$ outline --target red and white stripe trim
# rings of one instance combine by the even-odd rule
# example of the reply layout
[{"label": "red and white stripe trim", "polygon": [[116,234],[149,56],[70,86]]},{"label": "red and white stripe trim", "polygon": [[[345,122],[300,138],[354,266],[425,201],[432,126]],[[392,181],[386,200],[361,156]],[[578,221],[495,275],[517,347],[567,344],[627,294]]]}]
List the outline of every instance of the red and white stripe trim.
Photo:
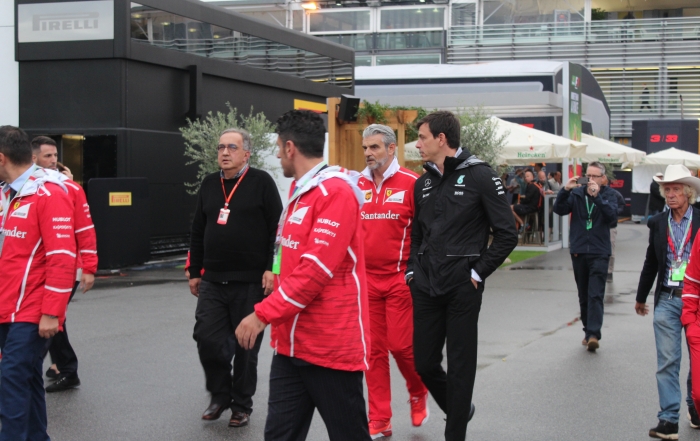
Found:
[{"label": "red and white stripe trim", "polygon": [[94,225],[92,225],[76,230],[75,231],[76,234],[79,233],[86,231],[90,229],[94,228]]},{"label": "red and white stripe trim", "polygon": [[55,251],[50,251],[46,253],[47,256],[57,254],[66,254],[74,258],[76,257],[76,254],[71,252],[67,250],[53,250]]},{"label": "red and white stripe trim", "polygon": [[281,287],[278,287],[279,291],[283,298],[288,302],[302,309],[304,309],[306,306],[288,297]]},{"label": "red and white stripe trim", "polygon": [[367,361],[367,345],[365,340],[364,325],[363,327],[362,316],[361,293],[361,287],[359,279],[356,272],[357,262],[357,258],[351,247],[348,247],[348,252],[354,262],[352,272],[354,278],[356,283],[358,294],[357,298],[358,302],[358,317],[359,325],[363,347],[363,361],[367,369],[369,369],[369,365]]},{"label": "red and white stripe trim", "polygon": [[310,259],[317,263],[320,268],[323,269],[330,278],[334,278],[332,273],[316,256],[309,254],[304,254],[300,257],[304,258],[305,257]]},{"label": "red and white stripe trim", "polygon": [[47,290],[56,292],[61,293],[68,293],[72,292],[72,288],[63,289],[57,288],[47,285],[46,285],[43,287]]}]

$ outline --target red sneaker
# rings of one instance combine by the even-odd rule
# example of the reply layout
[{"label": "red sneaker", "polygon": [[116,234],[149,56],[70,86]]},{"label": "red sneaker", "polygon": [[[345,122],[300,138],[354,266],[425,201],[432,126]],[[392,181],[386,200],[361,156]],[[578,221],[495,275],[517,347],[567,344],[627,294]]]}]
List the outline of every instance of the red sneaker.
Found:
[{"label": "red sneaker", "polygon": [[369,429],[370,435],[372,440],[383,437],[388,437],[392,435],[392,427],[390,421],[369,421]]},{"label": "red sneaker", "polygon": [[411,417],[413,426],[418,427],[422,425],[428,421],[429,415],[429,410],[427,404],[428,394],[426,393],[423,397],[419,397],[413,396],[409,401],[411,408]]}]

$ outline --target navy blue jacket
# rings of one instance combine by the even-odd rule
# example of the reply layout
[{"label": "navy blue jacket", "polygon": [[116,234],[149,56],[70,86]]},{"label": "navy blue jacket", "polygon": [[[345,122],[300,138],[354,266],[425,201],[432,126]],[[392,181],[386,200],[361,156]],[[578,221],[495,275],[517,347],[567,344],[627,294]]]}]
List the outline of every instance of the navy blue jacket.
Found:
[{"label": "navy blue jacket", "polygon": [[[581,186],[569,191],[563,187],[558,194],[553,209],[556,214],[563,216],[571,214],[570,233],[570,254],[588,254],[611,255],[610,226],[617,216],[617,204],[616,197],[608,186],[602,186],[598,195],[594,199],[584,193],[587,187]],[[595,205],[591,214],[592,228],[587,231],[586,226],[588,215],[585,198]]]}]

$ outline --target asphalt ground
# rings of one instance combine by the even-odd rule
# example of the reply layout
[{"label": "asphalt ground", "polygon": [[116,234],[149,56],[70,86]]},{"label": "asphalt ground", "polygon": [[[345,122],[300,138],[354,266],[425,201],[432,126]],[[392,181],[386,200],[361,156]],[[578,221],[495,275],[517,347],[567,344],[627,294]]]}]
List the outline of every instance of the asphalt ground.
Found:
[{"label": "asphalt ground", "polygon": [[[647,227],[627,223],[619,225],[614,283],[608,285],[602,343],[597,353],[588,353],[579,342],[583,339],[571,262],[567,250],[551,252],[497,271],[487,280],[480,320],[479,357],[475,393],[476,414],[468,429],[468,440],[646,440],[649,428],[655,426],[658,403],[655,378],[656,363],[651,314],[641,318],[634,313],[634,297],[648,239]],[[70,307],[68,323],[70,337],[80,360],[79,374],[82,384],[79,389],[47,395],[50,435],[54,441],[117,440],[263,440],[271,353],[268,330],[260,355],[258,389],[249,427],[228,429],[229,411],[219,421],[203,422],[199,417],[209,403],[192,333],[196,303],[179,268],[162,266],[155,268],[141,268],[98,279],[95,289],[85,295],[78,293]],[[442,439],[445,417],[431,398],[429,404],[432,417],[420,428],[411,427],[405,383],[392,361],[393,417],[394,440],[428,441]],[[683,401],[680,438],[700,440],[700,432],[688,427]],[[308,440],[327,440],[322,419],[316,414]],[[688,358],[684,352],[681,379],[687,374]]]}]

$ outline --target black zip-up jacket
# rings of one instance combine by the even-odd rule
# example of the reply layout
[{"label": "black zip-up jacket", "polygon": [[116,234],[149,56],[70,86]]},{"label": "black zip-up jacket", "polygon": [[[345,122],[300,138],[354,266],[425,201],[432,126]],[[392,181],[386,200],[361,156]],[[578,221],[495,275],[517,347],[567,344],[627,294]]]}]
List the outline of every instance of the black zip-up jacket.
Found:
[{"label": "black zip-up jacket", "polygon": [[[616,197],[608,186],[602,186],[594,199],[585,193],[587,186],[581,186],[569,191],[564,186],[558,193],[553,210],[557,214],[563,216],[572,214],[570,224],[570,254],[588,254],[611,255],[610,228],[617,215],[617,204]],[[588,198],[589,205],[594,205],[591,215],[592,227],[589,231],[586,227],[588,216],[585,198]]]},{"label": "black zip-up jacket", "polygon": [[[513,214],[506,198],[506,189],[494,170],[464,148],[459,156],[445,158],[443,176],[434,164],[428,163],[423,167],[427,170],[416,182],[414,189],[415,211],[411,239],[411,250],[406,273],[408,277],[413,275],[412,289],[419,289],[433,296],[443,295],[471,281],[471,270],[474,269],[483,282],[500,266],[517,244],[517,235]],[[491,245],[487,247],[490,233],[494,236]]]}]

